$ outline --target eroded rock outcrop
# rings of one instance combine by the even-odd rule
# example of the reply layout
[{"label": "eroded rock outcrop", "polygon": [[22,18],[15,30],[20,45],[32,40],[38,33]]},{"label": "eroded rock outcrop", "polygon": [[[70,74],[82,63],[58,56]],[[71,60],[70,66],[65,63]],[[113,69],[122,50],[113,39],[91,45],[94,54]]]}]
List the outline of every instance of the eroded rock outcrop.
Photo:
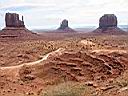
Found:
[{"label": "eroded rock outcrop", "polygon": [[[40,77],[44,80],[59,80],[63,78],[66,81],[79,81],[77,82],[85,81],[83,82],[90,80],[90,81],[95,80],[107,80],[111,77],[115,78],[125,71],[125,62],[127,62],[128,61],[126,58],[128,57],[123,57],[124,52],[120,53],[116,51],[108,53],[110,52],[108,52],[102,51],[104,52],[89,52],[75,50],[72,51],[64,49],[58,49],[58,50],[53,52],[48,55],[47,54],[47,58],[39,64],[36,64],[32,66],[28,65],[26,69],[24,66],[21,68],[20,69],[20,78],[28,76],[32,76],[35,75],[35,77],[41,76]],[[120,59],[115,56],[115,53],[121,55],[118,57],[123,58],[124,58],[124,61]],[[128,54],[125,55],[128,56]],[[55,78],[57,79],[52,79]],[[25,80],[27,79],[22,79]],[[42,65],[43,63],[43,67]]]},{"label": "eroded rock outcrop", "polygon": [[6,27],[25,27],[23,17],[22,15],[22,20],[19,19],[19,14],[13,13],[6,13],[5,18]]},{"label": "eroded rock outcrop", "polygon": [[117,27],[117,17],[113,14],[106,14],[102,16],[99,21],[99,28],[104,28],[113,27]]},{"label": "eroded rock outcrop", "polygon": [[69,27],[68,22],[68,20],[64,19],[61,23],[59,29],[58,27],[57,31],[68,32],[75,32],[75,30],[73,30],[73,29]]},{"label": "eroded rock outcrop", "polygon": [[64,29],[68,27],[68,20],[65,19],[65,21],[64,19],[60,25],[60,28],[58,29]]},{"label": "eroded rock outcrop", "polygon": [[40,36],[36,36],[38,35],[28,30],[25,26],[23,17],[22,15],[22,20],[20,20],[19,15],[20,14],[14,13],[6,13],[5,18],[5,25],[6,27],[2,29],[2,31],[0,33],[0,38],[25,38],[23,39],[28,38],[36,38]]},{"label": "eroded rock outcrop", "polygon": [[126,32],[125,32],[119,28],[117,27],[118,23],[117,17],[113,14],[104,14],[99,20],[99,26],[95,31],[94,29],[93,33],[98,33],[103,34],[101,33],[105,34],[103,33],[110,34],[126,34]]}]

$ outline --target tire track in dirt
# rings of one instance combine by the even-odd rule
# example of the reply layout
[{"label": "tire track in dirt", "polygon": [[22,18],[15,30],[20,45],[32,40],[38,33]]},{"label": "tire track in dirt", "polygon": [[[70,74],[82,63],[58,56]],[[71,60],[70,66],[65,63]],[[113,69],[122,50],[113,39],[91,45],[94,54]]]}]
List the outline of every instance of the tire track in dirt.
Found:
[{"label": "tire track in dirt", "polygon": [[50,57],[53,56],[57,56],[61,55],[64,51],[66,49],[62,48],[60,48],[55,51],[49,53],[41,57],[43,58],[40,60],[34,61],[36,62],[25,63],[20,65],[7,67],[0,67],[1,70],[10,69],[15,69],[20,68],[25,65],[33,65],[41,63],[41,62],[46,60]]}]

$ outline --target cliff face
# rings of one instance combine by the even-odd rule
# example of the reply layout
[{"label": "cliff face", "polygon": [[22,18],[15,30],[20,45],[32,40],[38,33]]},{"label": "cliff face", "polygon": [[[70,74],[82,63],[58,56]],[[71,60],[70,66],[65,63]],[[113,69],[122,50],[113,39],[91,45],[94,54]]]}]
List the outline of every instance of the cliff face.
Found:
[{"label": "cliff face", "polygon": [[0,33],[0,38],[17,38],[18,40],[23,39],[33,39],[40,38],[37,34],[30,31],[25,27],[23,17],[22,15],[22,20],[19,19],[19,14],[13,13],[6,13],[5,17],[5,21],[6,27],[2,29],[2,31]]},{"label": "cliff face", "polygon": [[117,17],[113,14],[106,14],[102,16],[99,21],[99,28],[104,28],[113,27],[117,27]]},{"label": "cliff face", "polygon": [[73,30],[73,29],[69,27],[68,22],[69,21],[65,19],[61,22],[60,26],[57,30],[57,31],[62,32],[75,32],[75,30]]},{"label": "cliff face", "polygon": [[99,26],[95,31],[94,29],[93,33],[106,34],[115,35],[126,34],[126,32],[125,32],[119,28],[117,27],[118,23],[117,17],[113,14],[104,14],[99,20]]},{"label": "cliff face", "polygon": [[58,29],[64,29],[68,27],[68,20],[65,19],[65,21],[64,19],[60,25],[60,28]]},{"label": "cliff face", "polygon": [[5,18],[6,27],[25,27],[23,17],[22,15],[22,20],[19,19],[19,14],[13,13],[6,13]]}]

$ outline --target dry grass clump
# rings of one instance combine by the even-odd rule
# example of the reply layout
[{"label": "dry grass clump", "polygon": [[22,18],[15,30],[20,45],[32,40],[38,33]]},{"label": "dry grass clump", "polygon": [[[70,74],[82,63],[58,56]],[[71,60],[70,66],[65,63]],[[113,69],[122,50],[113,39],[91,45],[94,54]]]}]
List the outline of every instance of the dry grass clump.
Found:
[{"label": "dry grass clump", "polygon": [[120,88],[128,86],[128,70],[126,70],[122,76],[116,79],[118,80],[115,80],[116,84],[120,87],[122,87]]},{"label": "dry grass clump", "polygon": [[57,85],[47,87],[45,90],[43,90],[40,96],[91,96],[90,93],[91,95],[90,90],[88,87],[88,86],[85,85],[80,83],[68,82],[69,83],[64,83]]}]

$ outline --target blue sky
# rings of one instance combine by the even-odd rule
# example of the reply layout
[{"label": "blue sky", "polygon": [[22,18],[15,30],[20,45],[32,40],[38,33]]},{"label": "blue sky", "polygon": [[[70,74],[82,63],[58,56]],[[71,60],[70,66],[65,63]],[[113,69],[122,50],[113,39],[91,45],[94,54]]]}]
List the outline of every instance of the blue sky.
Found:
[{"label": "blue sky", "polygon": [[74,28],[75,27],[87,26],[94,25],[98,26],[98,21],[100,17],[104,14],[114,14],[118,17],[118,21],[120,25],[123,24],[128,24],[128,0],[0,0],[0,28],[2,28],[5,26],[4,21],[4,16],[6,12],[14,12],[19,13],[19,14],[24,16],[26,26],[31,29],[36,28],[45,28],[43,29],[52,28],[56,29],[55,28],[59,27],[60,22],[64,19],[68,19],[69,21],[69,25]]}]

